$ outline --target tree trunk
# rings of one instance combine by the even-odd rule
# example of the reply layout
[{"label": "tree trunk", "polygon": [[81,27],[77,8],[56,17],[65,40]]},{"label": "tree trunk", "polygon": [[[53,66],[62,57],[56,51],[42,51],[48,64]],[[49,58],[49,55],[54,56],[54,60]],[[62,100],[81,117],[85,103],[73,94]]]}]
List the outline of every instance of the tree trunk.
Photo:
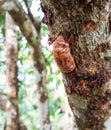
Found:
[{"label": "tree trunk", "polygon": [[[6,107],[6,105],[10,102],[6,94],[0,93],[0,110],[1,110],[5,111]],[[26,126],[25,126],[21,120],[20,120],[19,124],[20,122],[19,126],[20,124],[20,129],[18,130],[27,130]]]},{"label": "tree trunk", "polygon": [[[57,51],[53,50],[55,60],[63,73],[63,77],[64,83],[70,106],[75,116],[77,125],[79,130],[105,130],[104,124],[106,120],[110,117],[111,111],[111,104],[110,106],[111,95],[111,50],[110,52],[111,47],[110,42],[111,44],[111,35],[110,37],[111,29],[111,2],[107,0],[69,0],[71,1],[65,0],[58,1],[54,0],[41,0],[42,9],[45,15],[44,14],[43,22],[48,25],[51,34],[49,39],[52,44],[56,50],[58,47],[60,54],[56,55]],[[67,57],[69,57],[69,61],[68,58],[61,60],[62,56],[62,50],[60,53],[60,48],[63,43],[67,44],[63,45],[68,47],[67,43],[69,43],[69,50],[67,51],[63,50]],[[72,56],[74,60],[73,66],[74,68],[68,72],[71,65],[68,63]]]},{"label": "tree trunk", "polygon": [[[5,126],[4,130],[26,130],[26,127],[22,124],[24,123],[20,122],[18,108],[18,78],[17,80],[18,73],[17,75],[18,71],[17,63],[18,55],[18,45],[16,37],[16,26],[12,18],[7,11],[6,16],[6,36],[7,52],[7,80],[8,84],[7,91],[7,97],[3,97],[2,95],[1,102],[1,107],[5,108],[7,114],[6,115],[6,119]],[[5,103],[2,103],[3,102]]]}]

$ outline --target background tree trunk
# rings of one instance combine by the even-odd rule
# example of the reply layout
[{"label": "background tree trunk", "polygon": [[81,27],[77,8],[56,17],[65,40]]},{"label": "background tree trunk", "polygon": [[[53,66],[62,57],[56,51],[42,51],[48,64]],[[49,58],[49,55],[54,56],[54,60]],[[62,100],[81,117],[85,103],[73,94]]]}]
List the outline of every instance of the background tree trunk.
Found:
[{"label": "background tree trunk", "polygon": [[18,103],[18,82],[17,75],[18,69],[17,65],[18,53],[18,46],[16,36],[16,26],[13,20],[9,14],[7,12],[6,15],[6,36],[7,52],[7,79],[8,83],[7,94],[8,99],[9,99],[6,105],[6,110],[7,114],[6,119],[5,130],[19,130],[19,120]]},{"label": "background tree trunk", "polygon": [[75,116],[76,120],[79,130],[105,130],[104,123],[109,117],[111,113],[111,107],[110,103],[111,97],[111,44],[111,38],[110,34],[111,30],[111,2],[107,0],[88,0],[90,1],[84,0],[69,0],[71,1],[65,0],[60,1],[52,0],[41,0],[42,9],[45,15],[43,19],[43,22],[48,25],[49,29],[51,33],[50,39],[54,36],[61,35],[65,38],[66,43],[70,37],[70,45],[69,43],[71,53],[74,59],[75,64],[75,68],[72,72],[64,74],[63,72],[64,78],[63,77],[65,87],[68,97],[70,105]]},{"label": "background tree trunk", "polygon": [[[5,111],[6,107],[6,106],[9,102],[9,100],[6,94],[0,93],[0,110],[1,110]],[[21,120],[20,120],[19,124],[20,122],[19,126],[20,124],[20,130],[27,130],[26,126],[25,126]]]},{"label": "background tree trunk", "polygon": [[8,85],[7,92],[7,96],[3,95],[2,95],[0,99],[1,103],[1,108],[6,110],[6,117],[5,130],[26,130],[26,128],[20,120],[18,109],[18,79],[17,80],[18,74],[18,69],[17,65],[18,55],[18,45],[16,35],[16,26],[12,18],[7,11],[6,16],[6,36],[7,52],[7,79]]}]

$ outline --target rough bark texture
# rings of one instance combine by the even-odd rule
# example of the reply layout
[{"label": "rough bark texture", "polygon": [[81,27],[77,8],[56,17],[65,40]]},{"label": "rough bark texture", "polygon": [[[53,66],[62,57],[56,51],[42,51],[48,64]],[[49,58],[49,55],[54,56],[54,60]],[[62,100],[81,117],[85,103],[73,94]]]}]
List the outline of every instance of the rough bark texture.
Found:
[{"label": "rough bark texture", "polygon": [[19,130],[19,121],[18,104],[18,82],[17,75],[18,69],[17,64],[18,54],[18,50],[16,36],[16,25],[15,25],[13,20],[9,14],[7,12],[6,15],[6,36],[7,52],[7,79],[8,83],[7,94],[8,99],[7,103],[5,107],[7,113],[5,126],[5,130]]},{"label": "rough bark texture", "polygon": [[21,31],[27,40],[29,44],[31,47],[32,56],[34,64],[34,70],[36,78],[37,90],[38,101],[39,113],[40,125],[40,130],[50,130],[50,121],[49,116],[48,99],[47,92],[45,87],[46,83],[46,72],[44,59],[43,59],[41,50],[40,39],[40,22],[35,20],[36,19],[32,19],[32,15],[31,17],[27,15],[18,1],[9,0],[3,1],[1,1],[0,4],[3,10],[8,10],[10,14],[13,18],[17,25],[19,26]]},{"label": "rough bark texture", "polygon": [[70,105],[75,116],[76,120],[79,130],[105,130],[104,123],[109,117],[111,113],[111,107],[110,103],[111,97],[111,43],[111,35],[110,37],[111,29],[111,2],[107,0],[60,0],[62,1],[56,0],[41,0],[41,4],[44,14],[43,22],[48,25],[52,37],[55,35],[62,35],[66,41],[71,37],[73,38],[70,42],[70,50],[75,62],[76,68],[71,73],[63,74],[64,78],[63,77],[65,87],[68,97]]}]

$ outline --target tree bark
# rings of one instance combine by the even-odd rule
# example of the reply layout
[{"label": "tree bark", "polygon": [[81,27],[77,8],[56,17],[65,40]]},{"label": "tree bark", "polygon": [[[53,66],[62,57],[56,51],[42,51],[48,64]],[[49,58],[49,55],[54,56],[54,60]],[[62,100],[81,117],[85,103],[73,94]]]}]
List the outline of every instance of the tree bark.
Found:
[{"label": "tree bark", "polygon": [[7,115],[6,117],[5,130],[19,130],[20,126],[19,125],[19,120],[18,103],[18,82],[17,75],[18,69],[17,65],[18,53],[18,48],[16,36],[16,26],[13,20],[9,14],[7,12],[6,15],[6,36],[7,52],[7,76],[8,86],[7,91],[8,89],[7,93],[8,101],[5,107]]},{"label": "tree bark", "polygon": [[19,121],[18,104],[18,82],[17,75],[18,69],[17,65],[18,53],[18,47],[16,37],[16,26],[10,15],[7,12],[6,15],[6,36],[7,52],[7,76],[8,86],[7,91],[8,89],[7,96],[9,100],[6,105],[6,110],[7,114],[6,119],[5,130],[19,130]]},{"label": "tree bark", "polygon": [[40,35],[40,22],[35,20],[35,19],[31,17],[26,14],[21,5],[18,1],[8,0],[4,1],[0,1],[0,6],[3,10],[7,10],[10,14],[16,23],[19,27],[21,31],[27,40],[31,48],[32,56],[34,64],[34,69],[36,82],[37,88],[38,103],[39,111],[39,118],[38,116],[40,123],[39,121],[40,126],[40,130],[50,130],[51,125],[50,127],[49,111],[48,100],[47,91],[45,85],[46,87],[46,71],[44,59],[43,60],[42,54],[40,40],[41,40]]},{"label": "tree bark", "polygon": [[[68,73],[63,73],[63,77],[64,83],[70,106],[75,116],[77,125],[79,130],[105,130],[104,124],[106,120],[110,117],[111,111],[111,107],[110,103],[111,97],[111,46],[111,34],[110,36],[111,30],[111,2],[107,0],[78,0],[60,0],[62,1],[56,0],[41,0],[41,4],[44,15],[43,22],[48,25],[49,29],[51,33],[49,40],[56,36],[54,44],[59,44],[58,37],[61,36],[63,37],[65,42],[69,42],[70,52],[73,57],[75,64],[75,68],[72,72]],[[51,41],[53,45],[53,40]],[[67,63],[67,61],[64,62]],[[61,67],[60,68],[62,71]]]}]

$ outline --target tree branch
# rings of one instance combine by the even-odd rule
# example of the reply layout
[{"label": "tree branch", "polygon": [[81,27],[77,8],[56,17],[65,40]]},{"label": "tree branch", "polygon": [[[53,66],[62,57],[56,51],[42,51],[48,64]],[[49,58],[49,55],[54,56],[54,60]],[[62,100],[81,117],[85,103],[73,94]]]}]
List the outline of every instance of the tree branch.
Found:
[{"label": "tree branch", "polygon": [[40,24],[38,21],[39,25],[39,28],[37,25],[33,24],[29,17],[25,12],[21,5],[18,1],[8,0],[4,0],[6,1],[0,2],[0,6],[2,3],[2,9],[8,11],[16,23],[19,27],[21,31],[26,38],[28,42],[32,48],[32,53],[36,54],[36,61],[35,65],[38,69],[40,73],[41,72],[44,70],[44,62],[42,56],[41,48],[40,43]]},{"label": "tree branch", "polygon": [[24,0],[25,5],[27,9],[28,15],[35,27],[39,32],[40,28],[41,22],[33,17],[33,15],[28,4],[28,0]]},{"label": "tree branch", "polygon": [[[6,1],[2,2],[2,9],[9,12],[18,26],[19,26],[23,34],[29,42],[31,46],[33,46],[37,43],[34,42],[37,40],[38,36],[37,32],[28,15],[27,15],[18,1],[8,0],[4,0]],[[1,6],[1,2],[0,4]]]}]

